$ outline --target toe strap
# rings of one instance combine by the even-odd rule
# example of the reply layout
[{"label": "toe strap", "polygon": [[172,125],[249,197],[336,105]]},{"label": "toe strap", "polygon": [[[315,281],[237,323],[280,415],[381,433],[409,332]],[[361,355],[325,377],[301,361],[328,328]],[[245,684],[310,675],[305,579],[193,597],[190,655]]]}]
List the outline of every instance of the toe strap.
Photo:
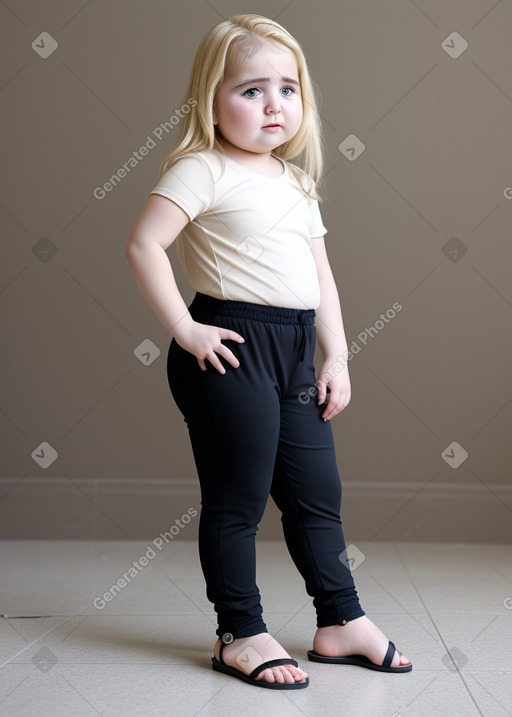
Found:
[{"label": "toe strap", "polygon": [[285,665],[292,665],[298,668],[298,662],[291,658],[280,658],[265,662],[257,667],[250,673],[249,678],[253,679],[263,670],[274,666]]},{"label": "toe strap", "polygon": [[393,659],[394,655],[396,649],[394,644],[390,641],[389,642],[388,648],[386,654],[382,663],[382,667],[386,667],[386,668],[390,667]]}]

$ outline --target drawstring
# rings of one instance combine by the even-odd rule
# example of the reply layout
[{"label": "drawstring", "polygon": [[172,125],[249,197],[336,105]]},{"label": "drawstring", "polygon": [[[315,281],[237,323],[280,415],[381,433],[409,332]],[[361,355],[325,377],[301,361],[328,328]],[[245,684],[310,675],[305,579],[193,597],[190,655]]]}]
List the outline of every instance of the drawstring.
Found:
[{"label": "drawstring", "polygon": [[303,312],[299,312],[297,316],[299,326],[299,330],[301,334],[300,337],[300,361],[303,362],[305,353],[306,343],[306,328],[303,319]]}]

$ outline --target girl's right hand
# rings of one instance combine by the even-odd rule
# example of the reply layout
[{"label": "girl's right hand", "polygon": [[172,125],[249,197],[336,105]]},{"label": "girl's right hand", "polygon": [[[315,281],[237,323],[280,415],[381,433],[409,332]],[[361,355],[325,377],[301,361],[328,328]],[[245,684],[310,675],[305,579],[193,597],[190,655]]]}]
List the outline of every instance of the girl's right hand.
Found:
[{"label": "girl's right hand", "polygon": [[204,371],[206,370],[205,359],[208,359],[213,366],[223,375],[226,371],[217,355],[218,354],[225,358],[235,368],[240,365],[238,359],[227,346],[221,343],[222,340],[232,340],[242,343],[246,340],[240,335],[234,331],[224,328],[192,321],[187,327],[184,332],[180,332],[179,337],[175,335],[175,340],[182,348],[196,356],[200,368]]}]

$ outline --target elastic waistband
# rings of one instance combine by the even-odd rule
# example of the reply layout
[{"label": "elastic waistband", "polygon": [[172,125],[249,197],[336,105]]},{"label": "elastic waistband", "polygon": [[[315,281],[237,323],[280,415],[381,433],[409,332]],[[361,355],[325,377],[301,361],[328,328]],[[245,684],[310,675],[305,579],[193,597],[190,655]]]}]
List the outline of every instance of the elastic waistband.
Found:
[{"label": "elastic waistband", "polygon": [[259,321],[282,324],[315,324],[315,309],[309,309],[303,310],[284,307],[278,307],[234,300],[223,300],[197,292],[189,308],[192,314],[197,312],[209,315],[232,316]]}]

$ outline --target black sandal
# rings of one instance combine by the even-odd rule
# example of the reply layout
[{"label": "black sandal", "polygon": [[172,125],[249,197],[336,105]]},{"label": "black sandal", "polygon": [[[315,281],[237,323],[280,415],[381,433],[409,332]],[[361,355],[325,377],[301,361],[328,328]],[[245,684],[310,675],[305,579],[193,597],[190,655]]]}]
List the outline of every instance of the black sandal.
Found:
[{"label": "black sandal", "polygon": [[298,662],[291,658],[283,658],[271,660],[263,663],[257,667],[249,674],[244,673],[244,672],[225,663],[222,656],[225,645],[233,641],[233,638],[226,644],[222,638],[219,654],[219,661],[214,655],[212,658],[212,669],[242,680],[253,685],[269,689],[285,690],[306,688],[309,684],[309,676],[300,682],[290,683],[279,683],[277,682],[271,683],[264,680],[256,680],[257,675],[264,669],[280,665],[292,665],[298,668]]},{"label": "black sandal", "polygon": [[[395,646],[390,640],[387,651],[381,666],[376,664],[363,655],[355,655],[344,657],[328,657],[320,654],[312,650],[308,650],[308,658],[310,661],[334,664],[345,664],[361,666],[369,669],[386,672],[393,672],[402,673],[412,671],[412,663],[405,665],[401,665],[397,667],[391,667],[391,663],[394,656]],[[400,655],[403,654],[398,651]]]}]

